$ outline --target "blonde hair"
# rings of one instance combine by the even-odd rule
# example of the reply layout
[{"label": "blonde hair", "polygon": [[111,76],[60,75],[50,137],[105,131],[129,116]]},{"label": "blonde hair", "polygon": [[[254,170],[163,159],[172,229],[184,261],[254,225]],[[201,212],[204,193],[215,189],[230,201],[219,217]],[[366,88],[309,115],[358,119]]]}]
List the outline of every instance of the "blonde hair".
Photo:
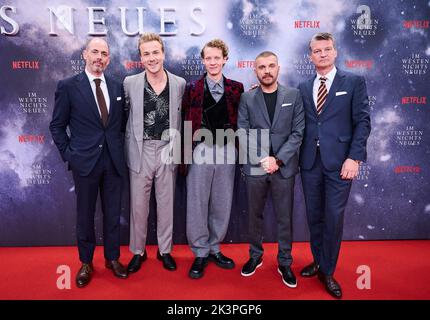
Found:
[{"label": "blonde hair", "polygon": [[148,42],[155,41],[159,42],[161,45],[162,52],[164,53],[164,44],[161,38],[158,34],[154,33],[145,33],[141,35],[138,41],[138,49],[140,54],[140,48],[141,44]]}]

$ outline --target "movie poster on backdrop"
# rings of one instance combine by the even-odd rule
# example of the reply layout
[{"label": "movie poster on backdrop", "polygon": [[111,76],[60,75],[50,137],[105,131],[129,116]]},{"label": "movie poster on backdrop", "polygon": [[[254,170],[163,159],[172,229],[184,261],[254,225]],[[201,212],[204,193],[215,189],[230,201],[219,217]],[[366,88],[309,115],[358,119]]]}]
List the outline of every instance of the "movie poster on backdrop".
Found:
[{"label": "movie poster on backdrop", "polygon": [[[177,0],[153,1],[78,1],[62,0],[48,1],[6,1],[0,4],[0,71],[0,109],[0,245],[67,245],[75,243],[75,212],[74,187],[71,174],[60,158],[48,130],[54,103],[54,93],[58,80],[80,73],[85,69],[82,51],[86,38],[105,35],[110,45],[111,61],[106,73],[122,81],[126,75],[136,74],[143,70],[137,47],[138,34],[149,31],[161,34],[166,45],[166,68],[189,81],[203,76],[204,70],[200,57],[202,44],[213,38],[222,38],[230,47],[229,59],[224,70],[228,77],[243,82],[248,90],[256,81],[253,69],[255,56],[265,49],[277,52],[281,64],[280,83],[294,87],[314,75],[315,70],[308,56],[308,41],[314,33],[326,31],[334,34],[338,51],[337,67],[364,76],[367,83],[371,112],[372,132],[368,141],[368,161],[361,166],[359,175],[353,185],[345,217],[344,239],[357,240],[430,238],[430,171],[428,166],[430,153],[430,109],[428,94],[430,49],[429,42],[429,1],[395,1],[383,0],[364,4],[357,0],[300,1],[266,0],[183,1]],[[244,180],[238,167],[231,220],[226,242],[247,242],[247,213]],[[185,180],[179,176],[176,190],[174,243],[185,243]],[[297,178],[294,211],[294,240],[308,240],[301,183]],[[265,241],[276,241],[276,220],[268,203],[266,210]],[[123,196],[122,233],[124,244],[128,243],[129,218],[128,189]],[[149,242],[155,243],[155,206],[151,207]],[[101,219],[98,207],[97,234],[101,241]]]}]

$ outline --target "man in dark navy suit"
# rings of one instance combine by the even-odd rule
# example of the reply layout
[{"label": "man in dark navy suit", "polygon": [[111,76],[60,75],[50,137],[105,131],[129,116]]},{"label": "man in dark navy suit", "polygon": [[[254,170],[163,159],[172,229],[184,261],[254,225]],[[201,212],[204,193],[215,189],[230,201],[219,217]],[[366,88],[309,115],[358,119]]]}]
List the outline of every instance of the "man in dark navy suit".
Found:
[{"label": "man in dark navy suit", "polygon": [[[91,38],[82,53],[86,63],[85,71],[75,76],[59,81],[55,95],[55,102],[50,129],[54,141],[64,161],[68,162],[69,167],[72,171],[77,199],[77,224],[76,228],[79,257],[82,265],[76,277],[76,283],[78,287],[84,287],[90,282],[93,271],[92,261],[96,244],[94,225],[94,220],[97,197],[100,191],[103,219],[103,227],[105,266],[113,271],[114,275],[120,278],[127,278],[127,271],[119,261],[120,251],[120,224],[122,177],[125,173],[125,164],[121,129],[124,113],[124,97],[122,85],[103,73],[110,61],[108,44],[103,38]],[[65,132],[68,126],[70,131],[70,136]]]},{"label": "man in dark navy suit", "polygon": [[305,199],[307,216],[310,232],[311,248],[314,261],[300,272],[302,276],[307,277],[318,275],[318,279],[323,283],[327,291],[336,298],[342,298],[342,291],[340,285],[333,277],[338,258],[342,238],[344,214],[353,179],[357,176],[360,163],[366,160],[366,144],[371,130],[370,121],[368,96],[364,78],[335,68],[335,61],[337,54],[334,37],[328,33],[317,33],[310,41],[310,57],[316,68],[316,77],[300,84],[299,88],[303,98],[305,113],[305,131],[300,156],[301,175]]}]

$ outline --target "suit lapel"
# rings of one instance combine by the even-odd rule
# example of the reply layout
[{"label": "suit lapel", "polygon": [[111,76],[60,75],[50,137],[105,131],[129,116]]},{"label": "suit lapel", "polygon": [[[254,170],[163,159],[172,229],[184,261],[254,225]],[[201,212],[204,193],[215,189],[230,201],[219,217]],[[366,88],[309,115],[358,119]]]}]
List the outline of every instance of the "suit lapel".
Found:
[{"label": "suit lapel", "polygon": [[191,89],[190,96],[191,101],[189,102],[190,108],[189,112],[190,110],[194,115],[190,117],[192,121],[193,135],[195,131],[201,127],[203,113],[204,87],[204,83],[206,75],[206,72],[203,77],[196,81],[194,88]]},{"label": "suit lapel", "polygon": [[278,88],[277,97],[275,111],[271,128],[273,128],[279,116],[279,114],[286,92],[284,87],[280,85],[278,85]]},{"label": "suit lapel", "polygon": [[77,79],[77,85],[78,89],[81,93],[87,102],[90,107],[91,111],[98,121],[99,124],[102,125],[102,121],[100,115],[94,95],[88,78],[85,73],[83,71]]},{"label": "suit lapel", "polygon": [[234,116],[235,110],[232,104],[234,100],[233,93],[232,85],[232,81],[224,76],[224,89],[226,98],[227,110],[229,117],[229,119],[230,123],[234,123]]},{"label": "suit lapel", "polygon": [[313,86],[316,76],[315,74],[315,76],[308,80],[305,84],[306,88],[305,87],[305,91],[308,97],[307,97],[311,103],[310,105],[312,114],[317,115],[316,110],[316,108],[313,96]]},{"label": "suit lapel", "polygon": [[108,116],[107,126],[109,125],[110,119],[114,117],[115,116],[114,114],[116,111],[116,99],[117,95],[115,91],[115,87],[113,85],[113,81],[109,78],[105,76],[106,84],[108,89],[108,93],[110,101]]},{"label": "suit lapel", "polygon": [[133,127],[137,141],[141,141],[143,138],[143,130],[144,122],[143,124],[144,104],[144,97],[145,75],[145,71],[138,75],[136,80],[134,83],[133,91],[130,93],[132,96],[130,100],[137,102],[133,106]]},{"label": "suit lapel", "polygon": [[169,120],[170,128],[177,128],[177,116],[176,103],[178,94],[177,93],[177,86],[175,82],[174,84],[174,79],[171,73],[169,73],[166,69],[167,77],[168,75],[169,91]]},{"label": "suit lapel", "polygon": [[202,78],[197,81],[196,85],[195,94],[196,92],[195,99],[195,106],[199,108],[202,108],[203,106],[204,94],[204,85],[206,74]]},{"label": "suit lapel", "polygon": [[255,96],[255,100],[256,98],[255,105],[263,115],[263,116],[270,128],[271,126],[271,124],[266,104],[264,99],[263,92],[260,86],[256,89]]}]

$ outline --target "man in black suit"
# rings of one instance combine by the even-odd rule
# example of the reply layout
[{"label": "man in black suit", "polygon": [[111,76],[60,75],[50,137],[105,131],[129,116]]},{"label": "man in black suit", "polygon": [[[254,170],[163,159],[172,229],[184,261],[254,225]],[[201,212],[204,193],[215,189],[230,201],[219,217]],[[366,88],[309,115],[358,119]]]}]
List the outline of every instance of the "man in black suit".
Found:
[{"label": "man in black suit", "polygon": [[325,286],[327,291],[336,298],[342,298],[341,287],[333,277],[339,253],[342,237],[344,212],[348,199],[353,179],[357,176],[360,162],[366,161],[366,145],[370,130],[370,121],[368,95],[364,78],[341,70],[336,68],[335,63],[337,52],[333,36],[329,33],[320,33],[313,36],[309,45],[310,57],[316,68],[316,76],[300,84],[299,88],[303,98],[305,113],[305,132],[300,155],[300,168],[310,234],[311,246],[314,261],[302,270],[301,275],[308,278],[317,275],[319,279]]},{"label": "man in black suit", "polygon": [[[94,225],[94,220],[97,197],[100,191],[103,216],[103,227],[105,266],[113,271],[114,275],[120,278],[127,278],[127,271],[119,261],[120,251],[120,224],[122,176],[126,173],[121,128],[124,109],[124,97],[122,85],[103,73],[110,61],[108,44],[103,38],[91,38],[82,53],[86,63],[85,71],[75,76],[59,81],[55,95],[55,102],[50,129],[54,141],[60,153],[63,160],[68,162],[69,167],[72,171],[77,199],[77,224],[76,228],[79,257],[82,265],[76,277],[76,283],[78,287],[84,287],[90,282],[93,271],[92,261],[96,244]],[[68,126],[70,131],[70,136],[65,132]]]}]

